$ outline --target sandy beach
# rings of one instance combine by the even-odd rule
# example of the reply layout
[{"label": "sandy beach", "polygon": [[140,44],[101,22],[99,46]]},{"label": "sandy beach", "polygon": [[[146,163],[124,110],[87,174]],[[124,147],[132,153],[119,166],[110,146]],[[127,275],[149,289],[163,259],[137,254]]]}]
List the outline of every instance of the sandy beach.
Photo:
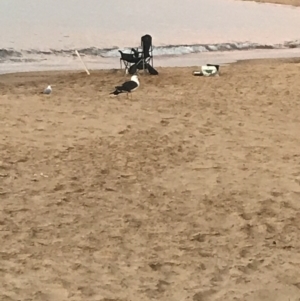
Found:
[{"label": "sandy beach", "polygon": [[244,1],[253,1],[261,3],[268,3],[279,4],[295,6],[300,6],[300,0],[241,0]]},{"label": "sandy beach", "polygon": [[[191,73],[198,68],[159,68],[160,76],[140,75],[141,87],[129,100],[124,94],[113,98],[109,94],[115,86],[127,79],[120,70],[95,71],[89,76],[81,72],[51,72],[11,74],[0,76],[0,141],[0,259],[0,281],[1,301],[30,300],[56,301],[71,300],[135,301],[146,300],[184,301],[233,300],[260,301],[297,301],[300,296],[300,169],[300,126],[300,59],[244,61],[221,67],[221,76],[212,78],[194,77]],[[54,94],[47,96],[40,93],[49,84],[53,85]]]}]

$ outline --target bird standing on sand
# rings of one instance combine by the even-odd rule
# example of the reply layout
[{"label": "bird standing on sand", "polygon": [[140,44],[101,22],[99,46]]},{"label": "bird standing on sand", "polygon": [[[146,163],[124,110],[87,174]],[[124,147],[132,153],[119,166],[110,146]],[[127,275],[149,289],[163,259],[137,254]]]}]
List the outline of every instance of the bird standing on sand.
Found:
[{"label": "bird standing on sand", "polygon": [[129,81],[124,82],[122,85],[118,86],[115,87],[115,91],[109,94],[119,95],[117,94],[123,93],[127,93],[127,97],[128,99],[128,94],[136,90],[140,85],[137,75],[133,75],[131,78],[131,80]]},{"label": "bird standing on sand", "polygon": [[42,93],[45,94],[51,94],[52,90],[51,86],[49,85],[48,84],[47,89],[46,87]]}]

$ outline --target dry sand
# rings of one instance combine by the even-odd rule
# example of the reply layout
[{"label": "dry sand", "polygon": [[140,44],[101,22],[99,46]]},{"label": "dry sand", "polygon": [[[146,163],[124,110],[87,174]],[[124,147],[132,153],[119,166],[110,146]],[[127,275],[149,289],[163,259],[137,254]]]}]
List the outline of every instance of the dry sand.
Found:
[{"label": "dry sand", "polygon": [[300,0],[241,0],[244,1],[253,1],[262,3],[266,3],[281,4],[285,5],[300,6]]},{"label": "dry sand", "polygon": [[[89,77],[82,73],[69,73],[65,72],[16,74],[0,76],[0,161],[0,301],[28,300],[41,301],[83,300],[122,301],[160,300],[173,301],[245,300],[250,301],[295,301],[300,299],[300,85],[300,60],[265,60],[238,63],[221,68],[221,76],[214,78],[193,77],[192,72],[196,68],[162,68],[158,77],[141,76],[141,88],[128,101],[125,95],[113,98],[108,95],[114,86],[126,79],[120,71],[96,71]],[[53,94],[47,97],[39,92],[49,83],[55,85]]]}]

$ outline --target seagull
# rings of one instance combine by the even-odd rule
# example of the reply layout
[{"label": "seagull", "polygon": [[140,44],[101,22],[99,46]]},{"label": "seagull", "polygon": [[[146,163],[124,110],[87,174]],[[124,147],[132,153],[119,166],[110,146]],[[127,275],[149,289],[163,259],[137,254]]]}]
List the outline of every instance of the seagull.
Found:
[{"label": "seagull", "polygon": [[47,89],[46,87],[42,93],[45,94],[51,94],[52,90],[51,86],[49,85],[48,84]]},{"label": "seagull", "polygon": [[109,94],[119,95],[117,94],[123,93],[127,93],[127,99],[128,97],[128,93],[130,93],[136,90],[140,85],[137,75],[133,75],[130,80],[123,83],[122,85],[118,86],[115,87],[115,91]]}]

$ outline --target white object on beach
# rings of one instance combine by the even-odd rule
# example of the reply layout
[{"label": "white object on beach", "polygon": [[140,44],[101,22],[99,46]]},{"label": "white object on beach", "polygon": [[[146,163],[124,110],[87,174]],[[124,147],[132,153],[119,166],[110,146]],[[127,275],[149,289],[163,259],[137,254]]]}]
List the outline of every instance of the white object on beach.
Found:
[{"label": "white object on beach", "polygon": [[90,75],[90,73],[87,68],[80,55],[76,49],[75,52],[77,56],[78,56],[81,62],[82,63],[87,74]]},{"label": "white object on beach", "polygon": [[193,75],[198,76],[207,76],[205,77],[214,76],[219,76],[219,67],[215,66],[201,66],[201,71],[195,71],[194,70]]},{"label": "white object on beach", "polygon": [[47,88],[44,89],[43,93],[46,94],[51,94],[52,90],[51,86],[49,85],[48,84]]},{"label": "white object on beach", "polygon": [[202,66],[201,69],[203,76],[214,76],[218,74],[218,69],[214,66]]}]

